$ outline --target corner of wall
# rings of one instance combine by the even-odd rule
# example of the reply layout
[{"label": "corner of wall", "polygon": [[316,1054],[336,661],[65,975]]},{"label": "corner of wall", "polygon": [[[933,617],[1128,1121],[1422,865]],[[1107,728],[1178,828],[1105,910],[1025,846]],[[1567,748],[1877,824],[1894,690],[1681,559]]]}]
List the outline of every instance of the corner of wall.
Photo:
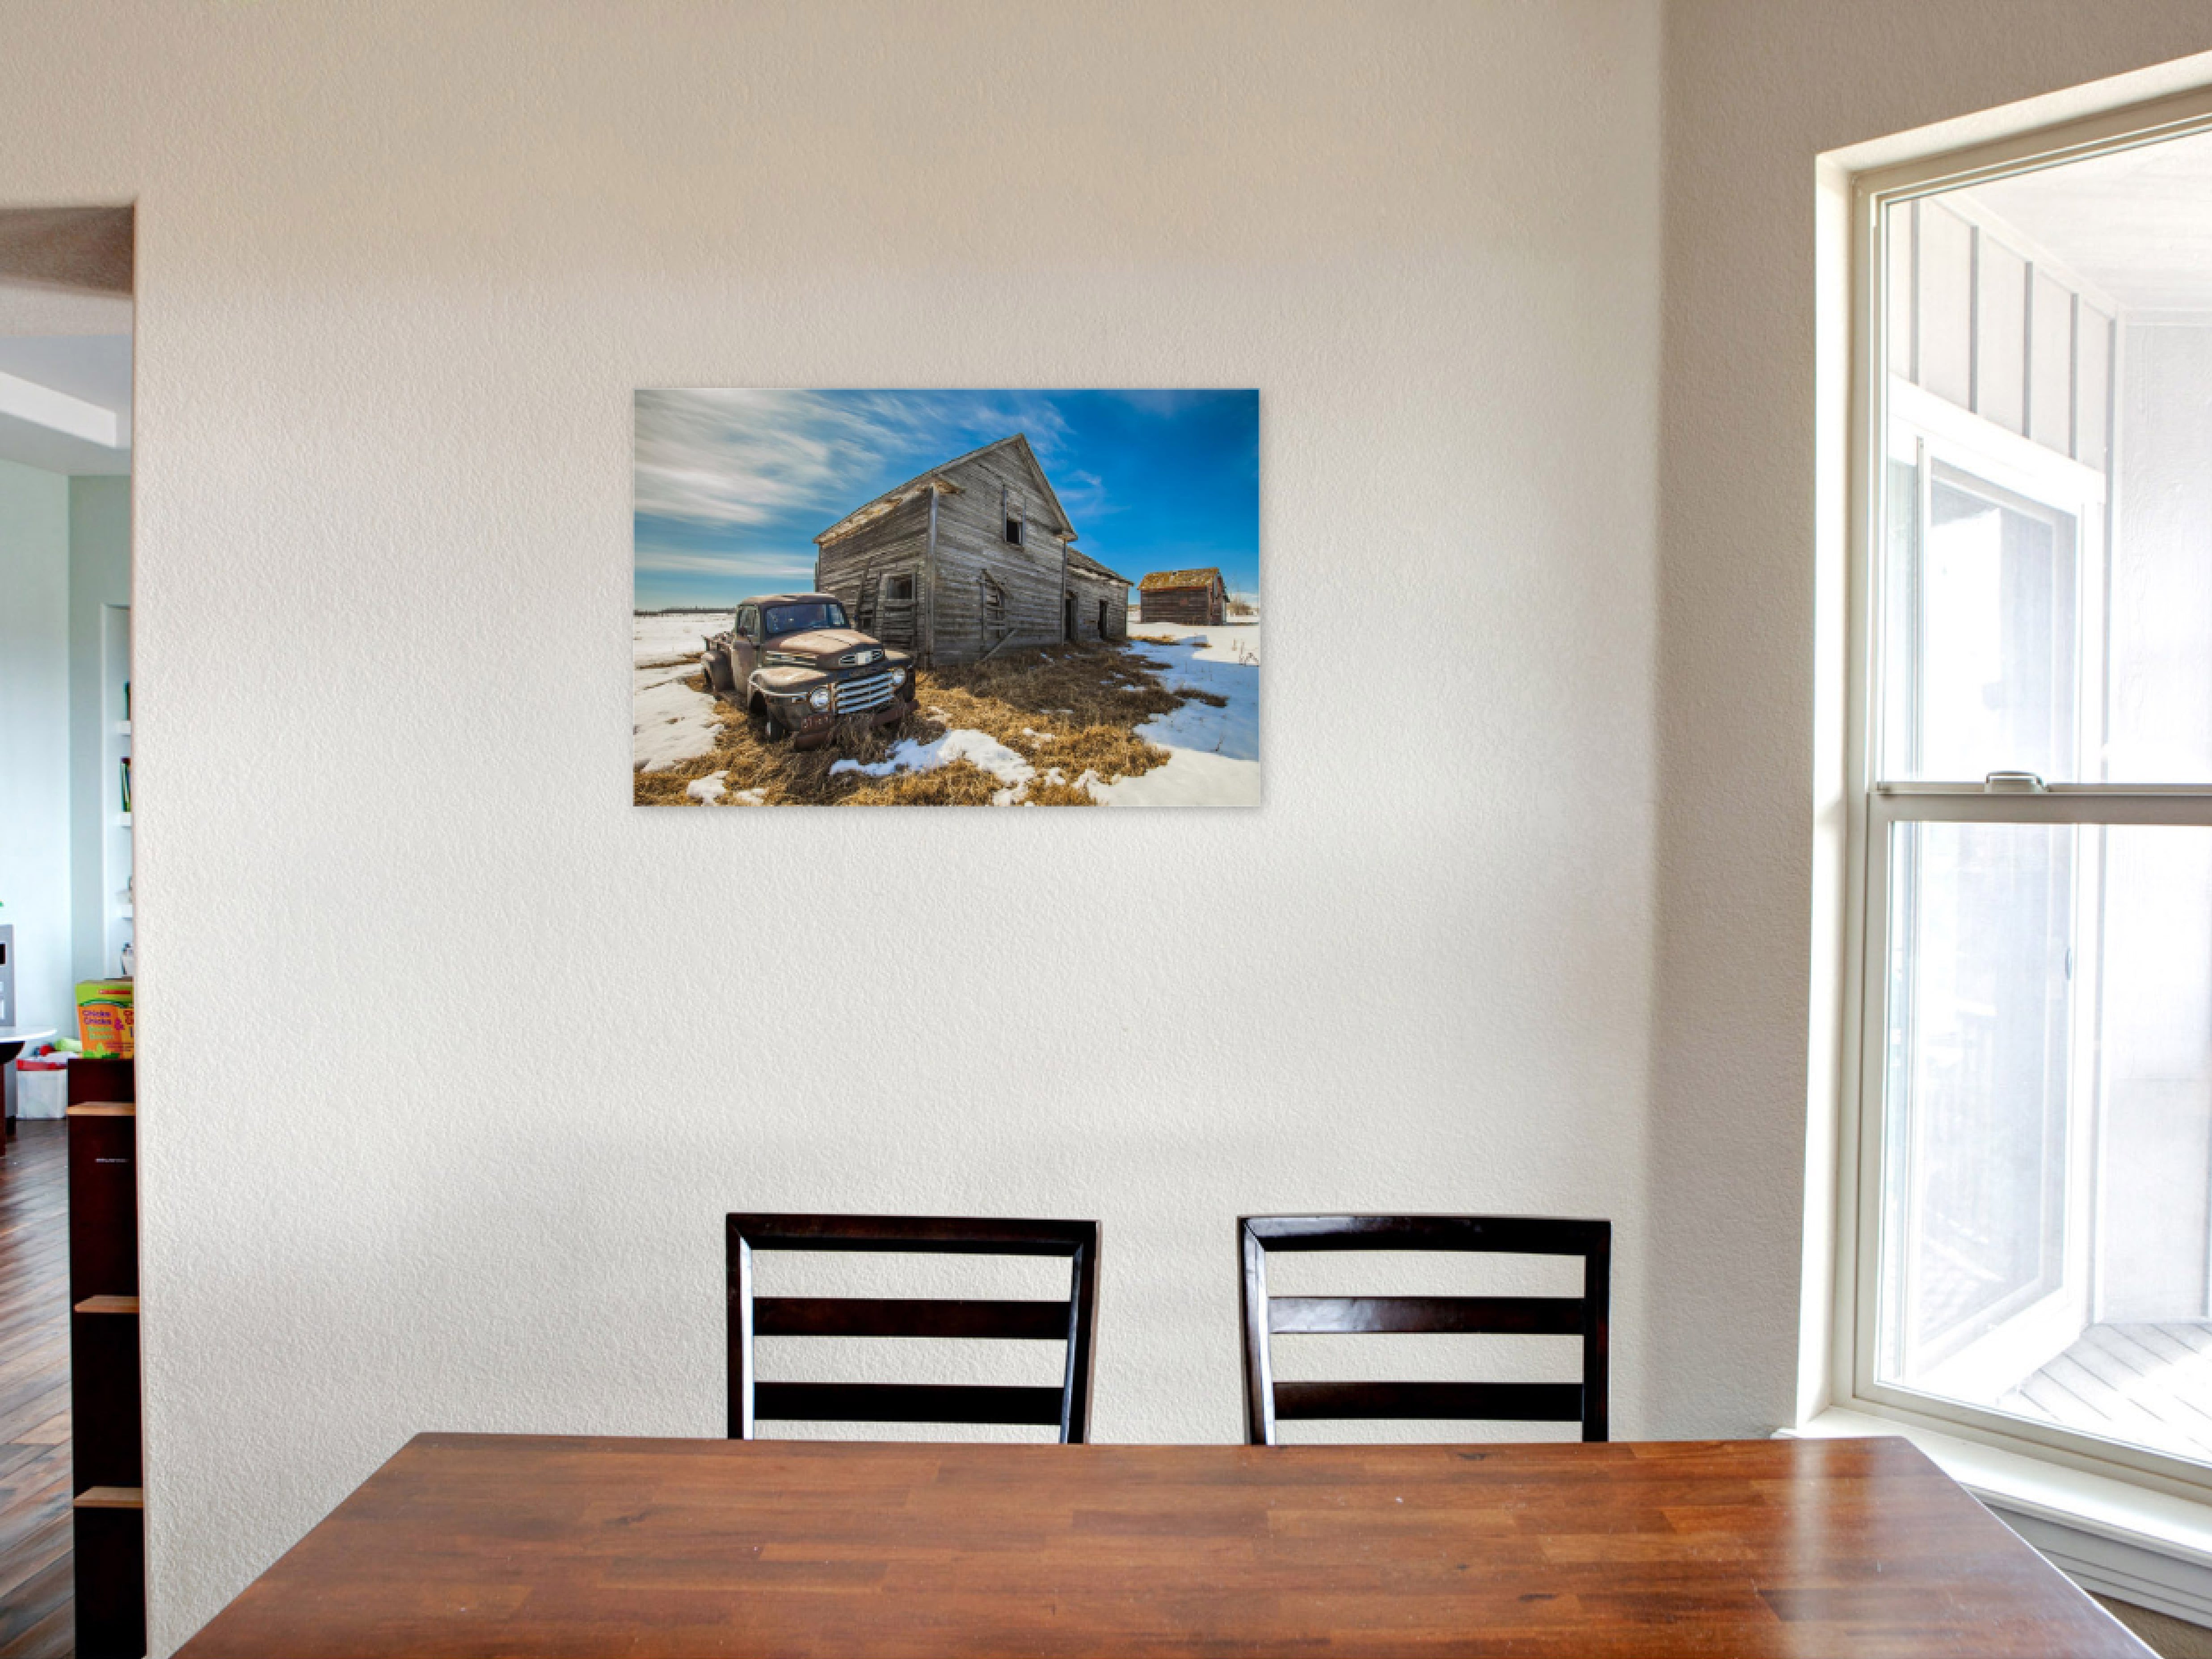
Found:
[{"label": "corner of wall", "polygon": [[1831,1403],[1839,1262],[1837,1248],[1845,1038],[1844,981],[1850,902],[1848,792],[1852,623],[1850,574],[1853,264],[1852,181],[1850,174],[1824,157],[1814,167],[1815,289],[1814,724],[1811,787],[1812,872],[1806,1111],[1796,1423],[1806,1423]]}]

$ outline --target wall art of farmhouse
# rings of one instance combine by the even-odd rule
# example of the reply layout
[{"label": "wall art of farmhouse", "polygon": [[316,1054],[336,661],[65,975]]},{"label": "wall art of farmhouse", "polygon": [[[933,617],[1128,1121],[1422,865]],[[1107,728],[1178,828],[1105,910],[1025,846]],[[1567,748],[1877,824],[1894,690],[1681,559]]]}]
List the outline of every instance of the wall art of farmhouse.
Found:
[{"label": "wall art of farmhouse", "polygon": [[1257,391],[809,391],[666,388],[635,394],[633,642],[634,799],[640,805],[1259,805],[1261,796]]}]

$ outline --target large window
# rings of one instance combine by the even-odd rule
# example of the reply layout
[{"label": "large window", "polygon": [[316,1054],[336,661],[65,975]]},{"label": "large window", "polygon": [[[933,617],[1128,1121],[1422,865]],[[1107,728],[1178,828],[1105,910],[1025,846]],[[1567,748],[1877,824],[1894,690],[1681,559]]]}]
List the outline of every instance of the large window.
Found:
[{"label": "large window", "polygon": [[1862,184],[1863,481],[1859,736],[1852,751],[1855,853],[1863,879],[1856,927],[1857,1202],[1844,1223],[1856,1291],[1844,1345],[1856,1401],[2135,1472],[2212,1486],[2212,131],[2200,119],[2048,149],[1897,173]]}]

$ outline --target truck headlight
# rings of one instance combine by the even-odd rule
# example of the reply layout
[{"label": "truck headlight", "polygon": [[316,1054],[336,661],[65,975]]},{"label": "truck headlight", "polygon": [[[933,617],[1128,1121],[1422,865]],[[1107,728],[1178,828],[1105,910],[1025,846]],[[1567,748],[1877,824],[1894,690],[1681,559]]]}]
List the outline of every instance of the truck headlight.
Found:
[{"label": "truck headlight", "polygon": [[894,666],[890,672],[890,683],[895,688],[903,685],[907,678],[906,671],[902,667]]},{"label": "truck headlight", "polygon": [[831,695],[830,688],[825,685],[816,688],[807,696],[807,702],[817,711],[826,710],[830,705]]}]

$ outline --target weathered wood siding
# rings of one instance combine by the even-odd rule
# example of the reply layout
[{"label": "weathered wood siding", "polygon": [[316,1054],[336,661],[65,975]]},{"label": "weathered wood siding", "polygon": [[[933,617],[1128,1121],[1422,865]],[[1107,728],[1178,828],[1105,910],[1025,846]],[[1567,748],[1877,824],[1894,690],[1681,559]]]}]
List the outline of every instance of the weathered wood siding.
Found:
[{"label": "weathered wood siding", "polygon": [[1211,584],[1206,586],[1140,591],[1140,622],[1219,626],[1225,621],[1224,595],[1222,587]]},{"label": "weathered wood siding", "polygon": [[[822,547],[817,552],[815,589],[838,597],[856,627],[902,648],[919,648],[921,629],[919,599],[924,590],[929,508],[927,495],[916,501],[902,503],[856,531]],[[884,605],[881,598],[884,577],[896,574],[913,578],[917,603]]]},{"label": "weathered wood siding", "polygon": [[[971,662],[1003,642],[1005,649],[1054,642],[1061,637],[1062,542],[1050,501],[1017,450],[1009,447],[975,458],[943,473],[959,490],[939,498],[933,660],[946,665]],[[1027,526],[1023,545],[1006,543],[1000,513],[1002,485],[1025,512]],[[987,626],[984,575],[994,579],[1004,599],[996,622]]]},{"label": "weathered wood siding", "polygon": [[[1068,586],[1075,599],[1076,640],[1085,641],[1126,640],[1127,633],[1127,584],[1124,581],[1110,581],[1073,565],[1068,573]],[[1102,602],[1105,606],[1106,629],[1102,635],[1098,625]]]},{"label": "weathered wood siding", "polygon": [[[1127,639],[1127,585],[1067,562],[1066,531],[1053,507],[1051,494],[1018,447],[1009,446],[948,465],[930,475],[946,486],[937,494],[933,558],[929,490],[818,548],[815,586],[842,601],[856,625],[891,644],[915,647],[928,661],[946,665],[971,662],[991,652],[1060,641],[1067,617],[1064,593],[1073,596],[1073,637],[1085,641]],[[884,599],[883,581],[894,575],[913,575],[916,598],[910,603]],[[1008,513],[1024,521],[1023,540],[1010,544],[1004,533]],[[1098,617],[1102,599],[1107,607],[1103,630]]]}]

